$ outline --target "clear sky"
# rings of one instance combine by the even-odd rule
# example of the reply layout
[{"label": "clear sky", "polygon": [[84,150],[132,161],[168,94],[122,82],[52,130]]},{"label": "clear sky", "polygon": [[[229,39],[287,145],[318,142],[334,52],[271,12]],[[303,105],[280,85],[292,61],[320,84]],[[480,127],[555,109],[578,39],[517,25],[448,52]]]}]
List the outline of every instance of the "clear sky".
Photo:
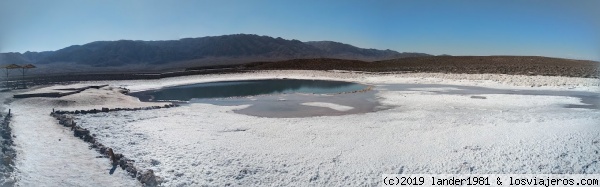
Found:
[{"label": "clear sky", "polygon": [[424,0],[360,0],[212,0],[4,0],[0,0],[0,52],[16,52],[57,50],[71,45],[88,43],[93,41],[126,39],[139,40],[170,40],[191,37],[213,36],[240,33],[264,35],[307,41],[330,40],[351,44],[359,47],[396,50],[402,52],[421,52],[433,54],[468,55],[531,55],[600,60],[600,1],[596,0]]}]

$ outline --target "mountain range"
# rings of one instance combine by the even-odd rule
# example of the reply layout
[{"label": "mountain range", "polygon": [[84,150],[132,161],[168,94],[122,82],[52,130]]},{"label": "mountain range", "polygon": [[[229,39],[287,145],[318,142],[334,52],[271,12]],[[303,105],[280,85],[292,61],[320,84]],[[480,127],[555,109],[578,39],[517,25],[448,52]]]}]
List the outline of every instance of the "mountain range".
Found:
[{"label": "mountain range", "polygon": [[[113,69],[121,69],[141,71],[205,66],[237,64],[258,61],[276,61],[293,59],[326,58],[372,61],[411,57],[432,56],[424,53],[402,53],[391,50],[365,49],[342,43],[331,41],[314,41],[304,42],[297,40],[290,40],[250,34],[236,34],[232,35],[214,36],[195,38],[186,38],[178,40],[152,41],[127,40],[109,41],[98,41],[80,45],[74,45],[56,51],[13,53],[0,53],[0,64],[31,64],[49,68],[60,65],[80,68]],[[66,70],[63,68],[54,68],[58,70]]]}]

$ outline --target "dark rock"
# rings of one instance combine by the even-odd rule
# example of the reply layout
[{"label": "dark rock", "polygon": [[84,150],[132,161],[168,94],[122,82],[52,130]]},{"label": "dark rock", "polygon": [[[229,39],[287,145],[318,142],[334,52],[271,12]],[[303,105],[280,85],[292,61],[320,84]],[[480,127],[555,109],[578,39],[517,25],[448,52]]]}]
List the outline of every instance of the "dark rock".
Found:
[{"label": "dark rock", "polygon": [[153,170],[150,169],[142,173],[138,179],[143,185],[143,186],[150,187],[154,187],[159,185],[158,181],[153,171]]},{"label": "dark rock", "polygon": [[83,137],[89,135],[89,131],[85,129],[76,127],[74,130],[74,136],[82,138],[85,138]]},{"label": "dark rock", "polygon": [[125,172],[126,170],[130,175],[131,176],[135,178],[137,176],[138,172],[137,168],[134,167],[132,163],[126,163],[125,166],[126,164],[125,168]]},{"label": "dark rock", "polygon": [[109,108],[104,108],[104,107],[100,110],[103,112],[109,112]]},{"label": "dark rock", "polygon": [[114,154],[116,160],[119,160],[123,158],[124,156],[122,154],[118,153],[116,154]]},{"label": "dark rock", "polygon": [[102,145],[98,145],[98,149],[101,154],[107,154],[107,148]]},{"label": "dark rock", "polygon": [[484,96],[472,96],[469,98],[478,99],[488,99]]},{"label": "dark rock", "polygon": [[161,162],[157,160],[153,159],[151,159],[151,165],[155,166],[160,164]]},{"label": "dark rock", "polygon": [[83,140],[87,142],[92,143],[92,144],[96,142],[96,140],[92,137],[88,135],[85,135],[83,138]]},{"label": "dark rock", "polygon": [[128,161],[128,159],[121,159],[120,161],[119,159],[118,165],[124,170],[126,169]]}]

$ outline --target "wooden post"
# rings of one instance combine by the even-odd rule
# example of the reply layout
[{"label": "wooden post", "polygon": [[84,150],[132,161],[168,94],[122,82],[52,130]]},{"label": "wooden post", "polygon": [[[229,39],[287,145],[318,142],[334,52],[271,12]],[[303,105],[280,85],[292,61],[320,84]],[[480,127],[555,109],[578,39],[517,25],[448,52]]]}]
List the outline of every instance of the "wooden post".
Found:
[{"label": "wooden post", "polygon": [[9,69],[7,68],[5,68],[6,76],[5,84],[7,89],[9,89],[8,86],[9,88],[8,83]]},{"label": "wooden post", "polygon": [[118,161],[112,149],[113,148],[108,148],[107,153],[111,160],[113,164],[117,164],[118,162]]},{"label": "wooden post", "polygon": [[26,88],[25,83],[25,71],[26,71],[25,67],[22,67],[22,84],[23,88]]}]

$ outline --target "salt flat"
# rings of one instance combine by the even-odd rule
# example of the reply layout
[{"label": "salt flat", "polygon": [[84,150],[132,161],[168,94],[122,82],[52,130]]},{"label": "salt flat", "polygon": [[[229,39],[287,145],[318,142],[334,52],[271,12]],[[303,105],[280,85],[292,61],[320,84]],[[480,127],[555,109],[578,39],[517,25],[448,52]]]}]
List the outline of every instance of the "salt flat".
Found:
[{"label": "salt flat", "polygon": [[[555,91],[574,90],[600,93],[600,82],[596,79],[483,74],[479,75],[453,74],[399,74],[383,75],[352,72],[296,71],[265,71],[253,73],[178,77],[155,80],[102,81],[84,84],[109,84],[112,88],[121,86],[137,91],[169,86],[212,81],[279,78],[345,80],[373,85],[380,103],[391,107],[386,110],[361,114],[296,118],[267,118],[237,114],[232,111],[249,106],[221,106],[197,103],[178,107],[144,111],[124,111],[76,116],[78,124],[94,133],[99,141],[134,160],[137,167],[154,170],[166,186],[214,186],[233,185],[237,186],[260,185],[279,186],[334,185],[377,185],[382,173],[600,173],[600,111],[595,109],[567,108],[563,106],[582,104],[578,98],[569,96],[485,94],[485,99],[473,99],[470,95],[433,93],[433,91],[453,90],[453,85],[476,86],[509,89],[551,90]],[[83,170],[82,177],[61,178],[65,184],[94,184],[84,181],[85,176],[98,176],[97,181],[114,179],[112,184],[127,184],[132,181],[122,174],[109,175],[101,168],[106,160],[89,161],[97,158],[85,148],[68,148],[58,143],[48,143],[43,145],[27,143],[32,140],[54,142],[61,130],[68,131],[51,119],[45,120],[52,107],[63,110],[87,108],[150,105],[154,103],[139,103],[135,99],[106,88],[106,90],[90,90],[64,98],[52,99],[33,98],[18,100],[8,105],[16,113],[42,106],[27,116],[38,116],[35,121],[17,117],[13,125],[23,127],[14,131],[19,152],[17,163],[22,167],[17,177],[23,179],[21,184],[31,184],[40,181],[28,180],[34,175],[56,184],[61,184],[55,175],[27,168],[40,165],[52,150],[71,151],[79,155],[68,161],[74,166],[62,168],[65,173]],[[402,83],[441,84],[438,88],[395,91],[377,85]],[[74,147],[86,146],[83,141],[64,135],[70,141],[80,141]],[[60,158],[44,162],[59,162]],[[40,154],[32,154],[35,148]]]}]

